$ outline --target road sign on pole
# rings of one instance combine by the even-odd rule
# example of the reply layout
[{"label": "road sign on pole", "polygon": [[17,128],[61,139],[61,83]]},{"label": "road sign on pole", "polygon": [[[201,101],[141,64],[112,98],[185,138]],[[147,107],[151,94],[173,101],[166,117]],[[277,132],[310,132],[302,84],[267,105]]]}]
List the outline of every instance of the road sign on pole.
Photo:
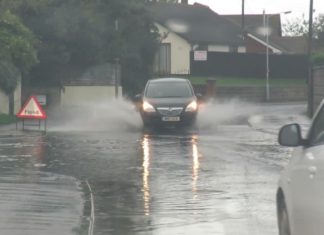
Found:
[{"label": "road sign on pole", "polygon": [[31,96],[27,101],[25,104],[18,113],[17,116],[18,118],[33,119],[45,119],[48,117],[35,96]]}]

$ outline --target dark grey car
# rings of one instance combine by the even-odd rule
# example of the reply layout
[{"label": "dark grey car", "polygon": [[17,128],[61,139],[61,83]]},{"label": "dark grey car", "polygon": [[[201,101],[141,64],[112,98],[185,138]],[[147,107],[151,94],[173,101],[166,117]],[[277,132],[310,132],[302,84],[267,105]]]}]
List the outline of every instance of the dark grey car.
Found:
[{"label": "dark grey car", "polygon": [[189,126],[193,126],[195,123],[198,111],[198,102],[192,86],[188,79],[180,78],[160,78],[154,79],[148,81],[142,94],[139,109],[145,127],[157,127],[162,126],[166,127]]}]

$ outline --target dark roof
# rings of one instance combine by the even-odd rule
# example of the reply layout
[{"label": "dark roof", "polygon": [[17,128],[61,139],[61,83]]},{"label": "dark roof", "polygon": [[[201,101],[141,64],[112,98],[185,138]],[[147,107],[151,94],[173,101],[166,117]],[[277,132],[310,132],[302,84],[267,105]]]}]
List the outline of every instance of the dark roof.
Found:
[{"label": "dark roof", "polygon": [[[276,36],[273,36],[269,37],[269,46],[271,46],[281,51],[285,54],[307,54],[307,37],[305,36],[290,36],[282,37]],[[250,35],[251,35],[266,43],[266,37],[257,35],[250,33]]]},{"label": "dark roof", "polygon": [[[198,43],[204,43],[208,44],[212,43],[226,45],[238,46],[244,44],[241,35],[241,28],[216,13],[209,8],[205,6],[197,4],[193,5],[181,4],[171,4],[155,3],[153,4],[149,4],[149,9],[155,21],[169,29],[193,44]],[[171,26],[174,25],[181,26],[179,31]]]},{"label": "dark roof", "polygon": [[[280,14],[268,14],[265,16],[269,17],[269,26],[271,29],[271,34],[269,38],[269,45],[274,47],[280,50],[284,53],[289,54],[307,54],[307,38],[302,36],[298,37],[282,37],[281,25],[281,21]],[[264,27],[264,15],[260,14],[252,15],[249,14],[244,16],[245,26],[245,32],[249,33],[263,41],[266,42],[266,38],[264,35],[264,31],[260,30]],[[242,15],[221,15],[231,21],[241,26],[242,22]]]},{"label": "dark roof", "polygon": [[[263,33],[261,29],[264,27],[264,15],[262,14],[245,14],[244,17],[245,30],[256,35],[262,35]],[[282,36],[281,25],[281,19],[280,14],[266,14],[267,17],[269,17],[269,26],[272,30],[271,31],[272,36]],[[221,15],[224,17],[237,25],[241,27],[242,23],[242,16],[240,15]]]},{"label": "dark roof", "polygon": [[271,37],[271,39],[270,40],[283,48],[285,53],[292,54],[307,54],[307,37],[303,36],[300,36],[296,37]]}]

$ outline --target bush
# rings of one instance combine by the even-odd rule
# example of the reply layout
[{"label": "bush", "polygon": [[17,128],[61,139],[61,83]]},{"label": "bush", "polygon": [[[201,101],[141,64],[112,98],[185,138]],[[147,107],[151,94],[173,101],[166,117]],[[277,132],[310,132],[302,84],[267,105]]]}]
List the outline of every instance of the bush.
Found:
[{"label": "bush", "polygon": [[312,62],[316,65],[324,65],[324,48],[322,48],[319,52],[315,53],[312,57]]},{"label": "bush", "polygon": [[4,114],[0,114],[0,125],[3,125],[13,123],[17,121],[17,118],[15,116],[11,115]]}]

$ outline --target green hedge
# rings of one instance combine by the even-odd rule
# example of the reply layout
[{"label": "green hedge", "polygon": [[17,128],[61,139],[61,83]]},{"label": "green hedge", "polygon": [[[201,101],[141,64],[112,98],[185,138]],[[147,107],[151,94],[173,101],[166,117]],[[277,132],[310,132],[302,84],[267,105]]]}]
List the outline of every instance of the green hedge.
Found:
[{"label": "green hedge", "polygon": [[313,55],[312,58],[314,64],[317,65],[324,65],[324,48],[322,49],[318,52]]},{"label": "green hedge", "polygon": [[3,125],[13,123],[17,121],[17,118],[15,116],[4,114],[0,114],[0,125]]},{"label": "green hedge", "polygon": [[[207,80],[212,79],[216,80],[216,85],[219,86],[224,86],[228,87],[233,86],[240,86],[244,87],[249,86],[264,86],[266,82],[266,78],[246,78],[224,77],[200,77],[190,76],[189,79],[194,85],[201,85],[206,84]],[[279,78],[273,79],[270,76],[269,81],[270,85],[273,86],[283,87],[288,86],[286,87],[293,86],[301,86],[306,85],[305,80],[301,79],[284,79],[286,78],[278,79]]]}]

